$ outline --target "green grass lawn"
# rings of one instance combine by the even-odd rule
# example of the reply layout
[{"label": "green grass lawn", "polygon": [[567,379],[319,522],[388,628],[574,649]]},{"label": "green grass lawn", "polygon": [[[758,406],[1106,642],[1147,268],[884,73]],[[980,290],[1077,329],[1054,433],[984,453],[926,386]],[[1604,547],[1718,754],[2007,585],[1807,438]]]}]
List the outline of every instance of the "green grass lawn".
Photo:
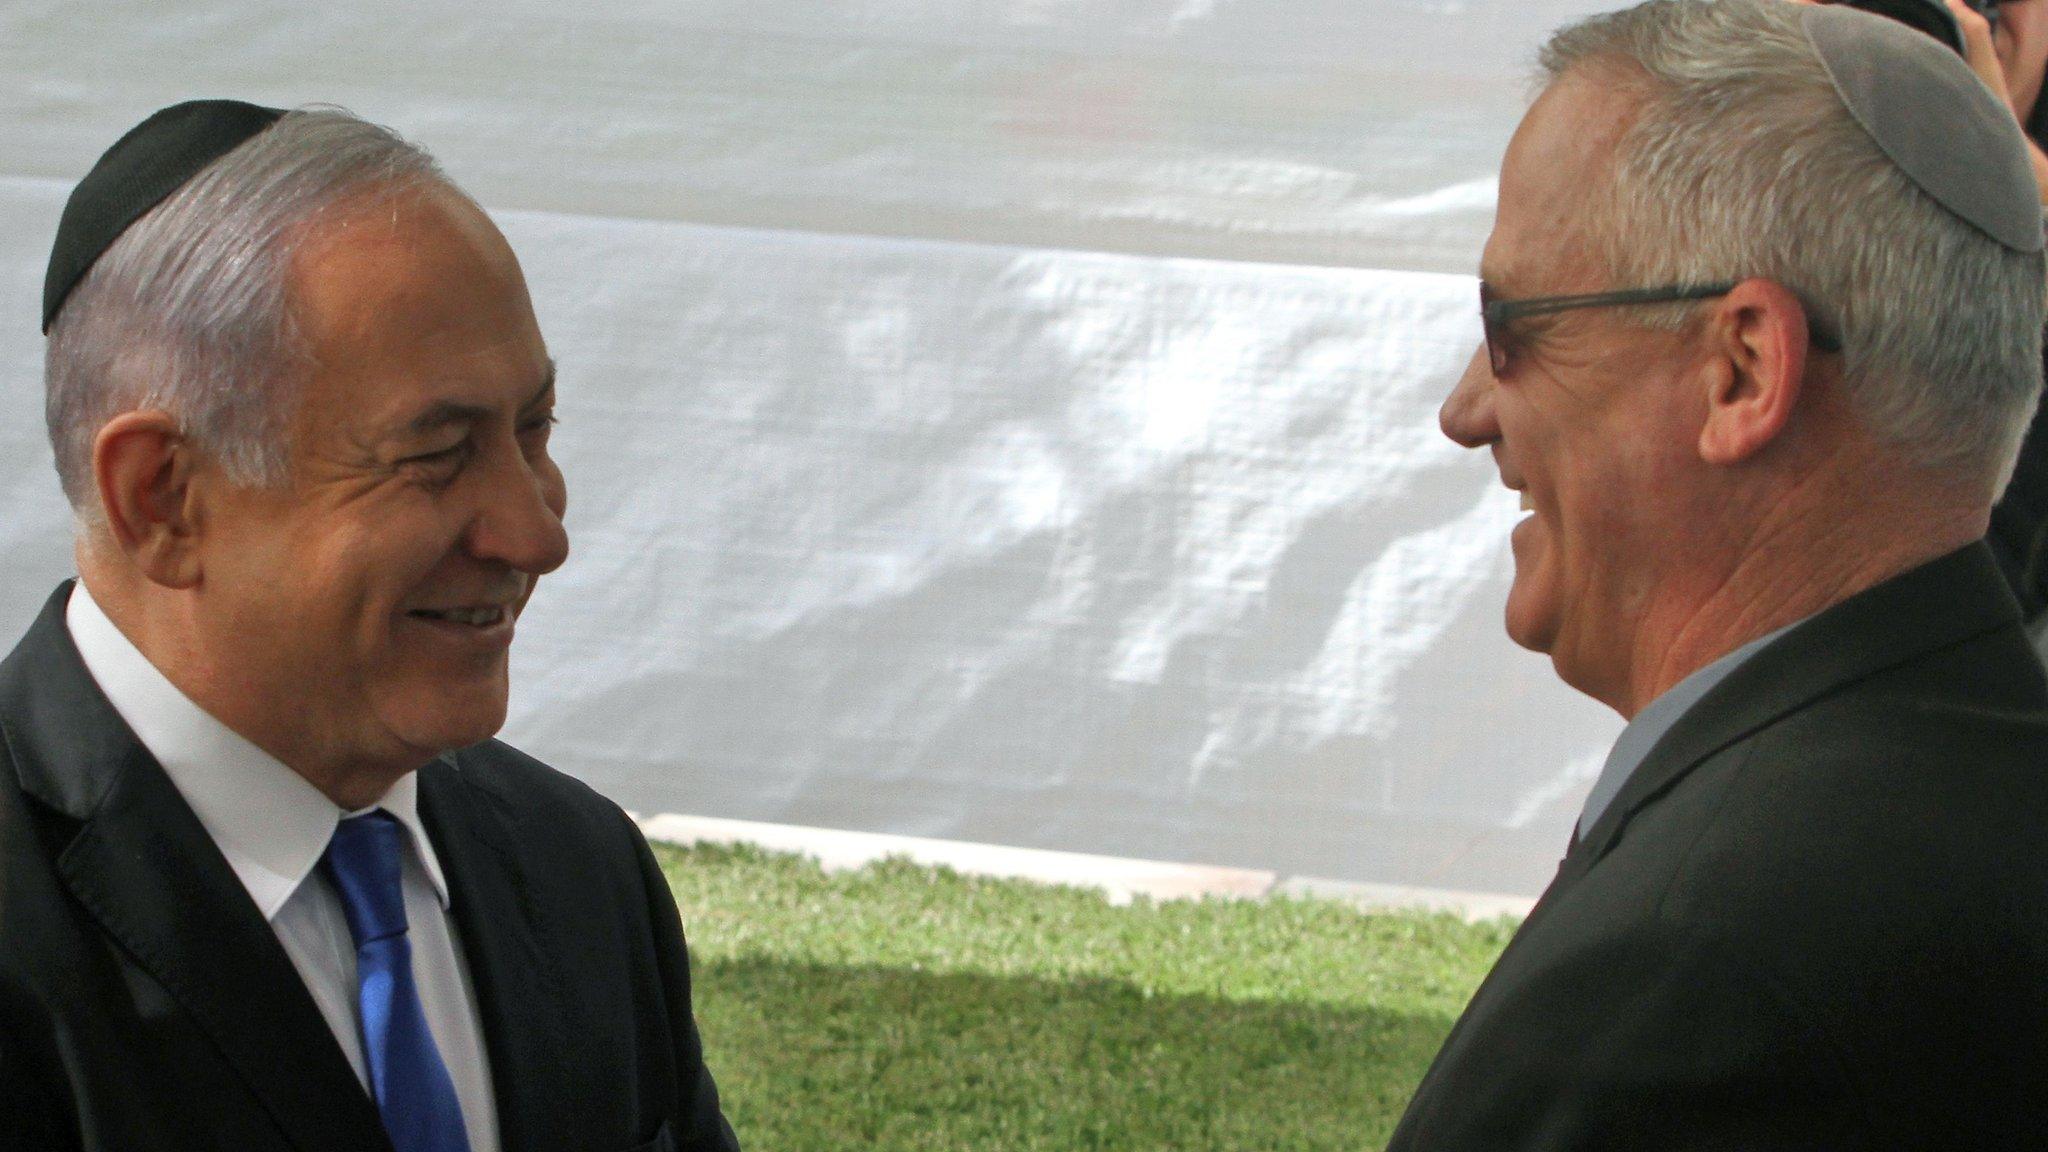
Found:
[{"label": "green grass lawn", "polygon": [[1508,939],[1512,922],[1470,925],[1446,915],[1359,912],[1335,901],[1141,901],[1115,908],[1096,892],[969,877],[898,861],[829,877],[807,859],[744,848],[656,846],[690,935],[697,1014],[728,1114],[749,1152],[831,1150],[1356,1149],[1380,1147],[1456,1014]]}]

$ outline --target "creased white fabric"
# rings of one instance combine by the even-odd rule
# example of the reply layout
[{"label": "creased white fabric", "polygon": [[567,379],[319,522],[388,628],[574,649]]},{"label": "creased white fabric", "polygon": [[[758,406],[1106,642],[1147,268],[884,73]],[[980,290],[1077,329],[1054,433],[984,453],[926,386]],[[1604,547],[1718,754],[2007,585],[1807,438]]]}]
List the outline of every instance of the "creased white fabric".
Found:
[{"label": "creased white fabric", "polygon": [[[1514,505],[1485,459],[1440,439],[1433,414],[1477,339],[1472,282],[1501,150],[1521,109],[1534,44],[1591,0],[1133,0],[1129,3],[628,3],[587,10],[523,0],[482,11],[453,1],[309,6],[206,0],[167,20],[142,3],[0,7],[0,305],[0,501],[0,626],[19,628],[67,565],[66,522],[39,429],[41,268],[64,193],[102,148],[149,109],[193,94],[343,103],[421,139],[497,214],[524,261],[563,380],[559,453],[570,483],[572,559],[542,585],[521,627],[509,738],[634,807],[1274,868],[1287,872],[1513,891],[1541,884],[1619,721],[1556,684],[1546,661],[1514,650],[1499,629]],[[1549,856],[1487,857],[1488,838],[1525,836]]]}]

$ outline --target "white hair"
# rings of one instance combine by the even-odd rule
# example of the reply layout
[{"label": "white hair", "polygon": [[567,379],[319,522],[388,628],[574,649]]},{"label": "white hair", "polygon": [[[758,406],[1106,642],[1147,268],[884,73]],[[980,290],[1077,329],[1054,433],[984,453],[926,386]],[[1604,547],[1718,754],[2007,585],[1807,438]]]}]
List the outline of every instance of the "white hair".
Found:
[{"label": "white hair", "polygon": [[[1779,0],[1654,0],[1561,29],[1540,52],[1545,84],[1582,74],[1627,87],[1640,97],[1634,120],[1617,144],[1606,180],[1593,180],[1585,222],[1588,244],[1621,288],[1765,277],[1794,292],[1820,327],[1842,342],[1845,388],[1860,419],[1873,436],[1928,468],[1985,480],[1995,495],[2007,482],[2041,389],[2044,300],[2048,277],[2042,254],[2011,251],[1939,205],[1891,162],[1845,108],[1802,26],[1799,6]],[[1680,309],[1629,310],[1646,326],[1676,330],[1690,313]]]},{"label": "white hair", "polygon": [[321,217],[365,198],[430,185],[452,187],[429,154],[390,131],[334,107],[298,109],[216,161],[129,227],[98,259],[51,323],[45,361],[46,419],[64,492],[78,514],[92,520],[99,511],[92,475],[93,440],[107,421],[124,412],[153,407],[173,415],[187,438],[217,459],[234,482],[274,486],[286,477],[285,427],[309,365],[288,297],[293,257]]}]

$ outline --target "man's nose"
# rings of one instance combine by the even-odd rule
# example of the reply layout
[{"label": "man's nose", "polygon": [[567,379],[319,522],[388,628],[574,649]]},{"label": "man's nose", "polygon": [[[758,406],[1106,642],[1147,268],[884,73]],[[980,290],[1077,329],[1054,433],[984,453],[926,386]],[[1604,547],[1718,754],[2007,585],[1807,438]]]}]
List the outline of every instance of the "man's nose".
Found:
[{"label": "man's nose", "polygon": [[1475,350],[1459,380],[1440,408],[1439,419],[1441,429],[1448,438],[1466,448],[1479,448],[1494,442],[1500,436],[1494,405],[1494,379],[1490,360],[1483,345]]},{"label": "man's nose", "polygon": [[566,508],[566,486],[558,467],[547,455],[530,456],[514,449],[489,478],[486,500],[468,528],[467,545],[472,555],[501,562],[518,571],[538,576],[557,569],[567,559],[569,544],[562,518]]}]

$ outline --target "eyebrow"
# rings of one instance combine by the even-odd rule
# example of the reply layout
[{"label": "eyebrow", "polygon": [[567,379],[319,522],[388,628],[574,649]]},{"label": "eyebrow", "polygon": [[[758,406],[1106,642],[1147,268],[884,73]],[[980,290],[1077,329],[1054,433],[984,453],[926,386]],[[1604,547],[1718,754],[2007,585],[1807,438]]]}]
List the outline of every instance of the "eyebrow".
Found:
[{"label": "eyebrow", "polygon": [[[457,424],[476,423],[490,416],[493,411],[492,407],[444,400],[435,402],[407,422],[401,430],[401,435],[418,436]],[[518,413],[523,416],[542,406],[552,397],[556,382],[556,362],[550,357],[542,382],[529,398],[520,405]]]}]

